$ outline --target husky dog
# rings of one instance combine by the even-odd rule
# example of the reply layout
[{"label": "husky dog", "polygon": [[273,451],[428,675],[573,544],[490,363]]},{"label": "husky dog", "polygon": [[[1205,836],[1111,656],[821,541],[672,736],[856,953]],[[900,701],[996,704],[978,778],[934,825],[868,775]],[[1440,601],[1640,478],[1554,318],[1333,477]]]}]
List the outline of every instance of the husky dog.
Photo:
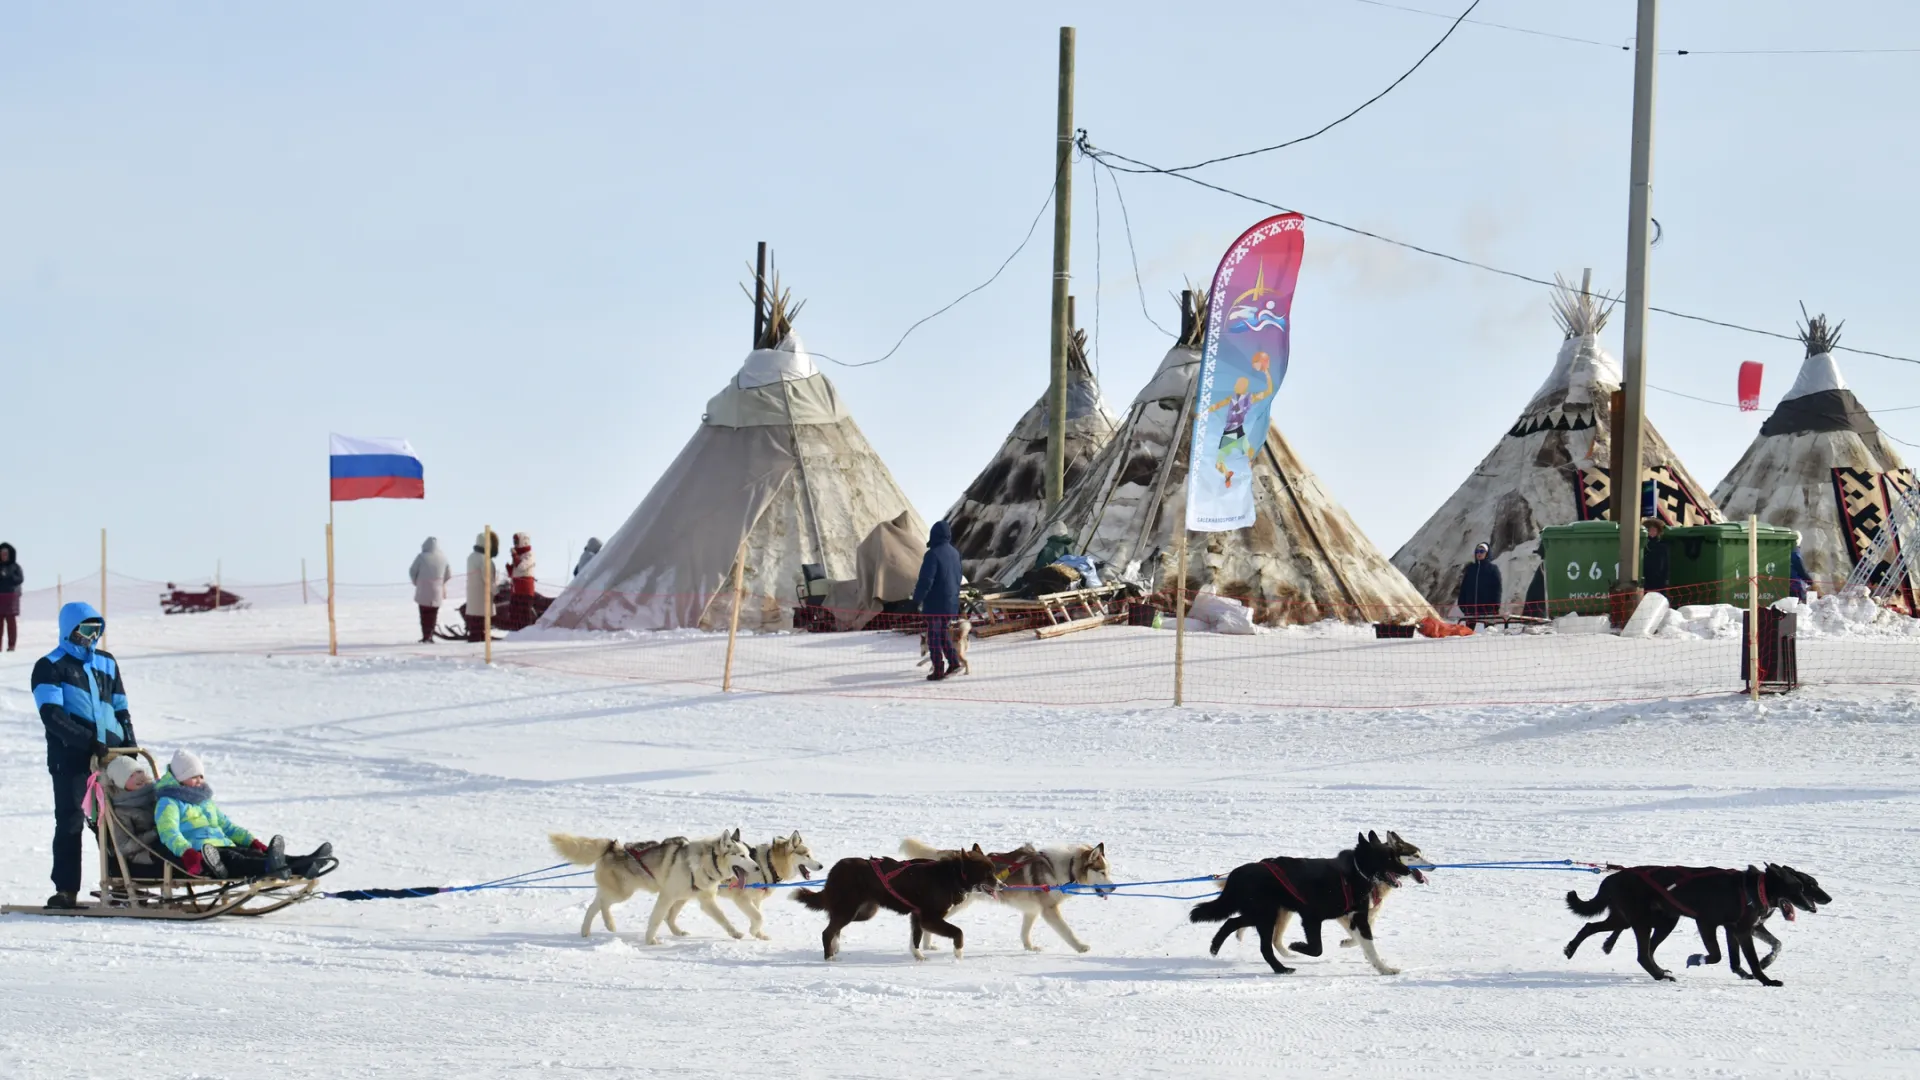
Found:
[{"label": "husky dog", "polygon": [[[1395,855],[1408,862],[1411,875],[1418,883],[1426,884],[1426,877],[1416,864],[1426,862],[1426,858],[1418,847],[1400,837],[1396,832],[1390,831],[1386,834],[1385,844]],[[1292,956],[1292,952],[1282,939],[1293,913],[1283,909],[1278,918],[1274,938],[1276,951],[1283,956]],[[1375,926],[1385,898],[1393,890],[1383,885],[1375,885],[1367,919],[1369,926]],[[1333,920],[1347,930],[1347,936],[1339,943],[1342,948],[1353,947],[1361,943],[1352,928],[1352,916],[1348,914]],[[1244,928],[1235,932],[1236,941],[1244,936]]]},{"label": "husky dog", "polygon": [[[758,845],[750,850],[755,867],[727,886],[730,898],[750,920],[749,933],[761,940],[770,940],[763,930],[762,906],[770,889],[749,887],[778,884],[795,876],[810,881],[812,872],[822,869],[824,864],[812,856],[798,831],[787,837],[777,837],[769,843]],[[670,929],[687,899],[681,899],[668,915]]]},{"label": "husky dog", "polygon": [[[1057,890],[1064,884],[1104,887],[1112,885],[1102,844],[1083,844],[1038,848],[1030,843],[1011,851],[989,854],[1002,888],[996,899],[1023,912],[1021,939],[1027,951],[1040,951],[1030,938],[1036,920],[1043,917],[1073,949],[1084,954],[1091,948],[1079,939],[1065,921],[1060,909],[1069,893]],[[957,850],[939,850],[909,837],[901,843],[901,851],[912,858],[939,858],[959,855]],[[971,900],[970,894],[955,908],[956,912]],[[920,944],[924,947],[931,943],[923,936]]]},{"label": "husky dog", "polygon": [[[1620,868],[1601,882],[1594,898],[1585,901],[1573,890],[1565,898],[1570,911],[1588,918],[1607,912],[1607,919],[1586,924],[1562,951],[1570,959],[1589,935],[1611,931],[1605,951],[1624,930],[1631,929],[1636,935],[1638,963],[1656,980],[1673,981],[1673,973],[1658,966],[1654,953],[1684,915],[1693,918],[1707,950],[1708,964],[1720,960],[1715,931],[1725,926],[1731,970],[1769,986],[1782,985],[1763,971],[1779,953],[1779,942],[1759,924],[1777,908],[1792,921],[1796,908],[1813,912],[1832,899],[1813,878],[1793,868],[1769,863],[1764,870],[1750,865],[1744,870],[1714,867],[1643,866]],[[1752,939],[1759,935],[1773,947],[1764,961],[1758,955]],[[1752,974],[1741,968],[1743,952]]]},{"label": "husky dog", "polygon": [[926,959],[920,945],[924,932],[929,930],[953,940],[955,959],[963,957],[964,932],[946,918],[971,891],[997,891],[998,883],[993,863],[977,844],[970,849],[944,858],[901,861],[886,857],[866,858],[850,857],[838,861],[830,871],[821,890],[796,889],[795,900],[811,910],[828,912],[830,918],[822,937],[825,958],[831,962],[837,955],[840,932],[850,923],[871,919],[882,908],[910,916],[910,950],[917,961]]},{"label": "husky dog", "polygon": [[1376,833],[1360,834],[1356,846],[1328,859],[1275,857],[1239,866],[1228,875],[1220,897],[1196,905],[1190,912],[1191,922],[1225,921],[1211,942],[1210,951],[1214,956],[1229,935],[1246,926],[1259,932],[1261,954],[1276,973],[1291,973],[1274,953],[1274,941],[1283,934],[1295,913],[1301,917],[1306,941],[1291,945],[1294,952],[1310,956],[1321,954],[1321,922],[1347,915],[1369,961],[1381,975],[1399,973],[1378,957],[1369,921],[1375,887],[1397,887],[1401,878],[1415,873]]},{"label": "husky dog", "polygon": [[[968,644],[972,626],[972,621],[964,616],[952,620],[948,627],[954,646],[954,653],[958,660],[957,669],[959,673],[970,674],[970,666],[967,656]],[[917,667],[927,666],[930,662],[929,644],[927,631],[922,630],[919,638],[920,656],[915,665]]]},{"label": "husky dog", "polygon": [[621,845],[616,840],[585,838],[555,832],[548,835],[554,850],[571,864],[595,866],[596,895],[583,918],[581,936],[590,936],[593,917],[599,914],[609,932],[615,932],[612,908],[642,890],[657,894],[644,941],[649,945],[659,944],[659,929],[663,920],[675,936],[685,936],[674,917],[688,899],[697,899],[702,909],[736,940],[743,936],[727,919],[717,903],[718,886],[757,869],[750,849],[741,841],[738,829],[707,839],[695,840],[679,837]]}]

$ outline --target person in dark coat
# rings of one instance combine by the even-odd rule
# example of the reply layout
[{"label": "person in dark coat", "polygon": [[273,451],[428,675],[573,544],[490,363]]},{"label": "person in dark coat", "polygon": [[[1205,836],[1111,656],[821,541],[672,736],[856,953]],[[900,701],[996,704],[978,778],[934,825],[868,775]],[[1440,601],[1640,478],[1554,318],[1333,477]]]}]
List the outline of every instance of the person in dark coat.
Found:
[{"label": "person in dark coat", "polygon": [[1790,595],[1799,600],[1806,601],[1812,585],[1810,576],[1804,564],[1796,533],[1796,544],[1791,551],[1790,560]]},{"label": "person in dark coat", "polygon": [[95,758],[103,755],[108,748],[137,746],[120,671],[113,655],[97,647],[105,631],[105,619],[89,604],[78,602],[63,605],[59,615],[60,645],[36,662],[30,678],[34,700],[46,731],[48,769],[53,781],[56,825],[53,846],[52,879],[57,891],[47,902],[49,908],[76,908],[81,881],[82,834],[86,825],[82,805]]},{"label": "person in dark coat", "polygon": [[[1531,618],[1548,618],[1548,611],[1544,562],[1536,569],[1530,581],[1523,603],[1523,616]],[[1536,544],[1534,551],[1537,556],[1544,556],[1542,545]]]},{"label": "person in dark coat", "polygon": [[1472,561],[1464,569],[1457,600],[1463,621],[1470,625],[1479,619],[1484,619],[1499,615],[1503,595],[1500,569],[1489,557],[1489,546],[1483,542],[1475,547]]},{"label": "person in dark coat", "polygon": [[922,614],[927,617],[928,646],[932,670],[928,681],[940,681],[959,665],[951,636],[951,622],[960,611],[959,596],[963,577],[961,557],[951,541],[951,529],[947,521],[941,519],[931,527],[913,598]]},{"label": "person in dark coat", "polygon": [[12,544],[0,542],[0,642],[8,652],[17,648],[18,635],[17,618],[19,614],[20,596],[25,577],[17,560],[17,554]]},{"label": "person in dark coat", "polygon": [[1643,589],[1648,592],[1664,592],[1670,584],[1670,549],[1664,537],[1665,525],[1657,517],[1643,520],[1643,528],[1647,538],[1643,554],[1642,577]]}]

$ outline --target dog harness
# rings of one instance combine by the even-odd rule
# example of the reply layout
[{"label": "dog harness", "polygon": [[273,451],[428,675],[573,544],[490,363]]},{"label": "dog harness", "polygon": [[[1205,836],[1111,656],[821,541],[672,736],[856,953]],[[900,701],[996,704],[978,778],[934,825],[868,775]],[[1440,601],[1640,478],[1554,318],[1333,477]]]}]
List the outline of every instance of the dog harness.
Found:
[{"label": "dog harness", "polygon": [[870,867],[883,888],[910,912],[916,915],[920,914],[918,906],[909,901],[892,886],[892,880],[910,867],[932,863],[930,859],[912,859],[900,863],[890,872],[881,869],[881,860],[877,858],[869,858]]},{"label": "dog harness", "polygon": [[651,880],[658,881],[657,877],[644,861],[645,857],[655,851],[672,846],[685,845],[685,838],[676,837],[647,844],[635,844],[625,845],[623,849],[628,858]]},{"label": "dog harness", "polygon": [[[1261,860],[1260,865],[1264,866],[1275,879],[1304,907],[1310,906],[1306,898],[1290,881],[1279,868],[1277,862],[1272,859]],[[1341,872],[1340,880],[1346,912],[1355,911],[1351,886],[1346,874]]]},{"label": "dog harness", "polygon": [[[1627,869],[1656,891],[1662,894],[1665,901],[1681,915],[1698,920],[1700,916],[1675,897],[1672,893],[1682,885],[1696,879],[1726,875],[1738,875],[1742,877],[1741,901],[1743,911],[1756,905],[1763,911],[1770,908],[1766,895],[1764,871],[1759,871],[1755,889],[1756,896],[1750,896],[1745,886],[1745,872],[1723,868],[1707,868],[1696,870],[1678,867],[1647,868],[1633,867]],[[1652,875],[1655,868],[1673,875],[1671,884],[1663,884]]]}]

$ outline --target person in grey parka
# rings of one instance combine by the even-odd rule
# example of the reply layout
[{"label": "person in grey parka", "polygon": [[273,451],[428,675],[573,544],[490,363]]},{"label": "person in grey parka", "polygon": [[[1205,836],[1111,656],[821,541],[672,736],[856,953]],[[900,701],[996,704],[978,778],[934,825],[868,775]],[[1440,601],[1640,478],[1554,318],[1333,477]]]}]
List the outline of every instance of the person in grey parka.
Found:
[{"label": "person in grey parka", "polygon": [[590,562],[602,550],[602,541],[596,537],[590,537],[586,543],[584,550],[579,558],[573,571],[573,576],[578,577],[583,572]]},{"label": "person in grey parka", "polygon": [[447,584],[451,577],[450,563],[435,537],[428,537],[411,565],[410,578],[415,587],[415,599],[419,608],[422,643],[431,643],[434,639],[438,608],[445,602]]}]

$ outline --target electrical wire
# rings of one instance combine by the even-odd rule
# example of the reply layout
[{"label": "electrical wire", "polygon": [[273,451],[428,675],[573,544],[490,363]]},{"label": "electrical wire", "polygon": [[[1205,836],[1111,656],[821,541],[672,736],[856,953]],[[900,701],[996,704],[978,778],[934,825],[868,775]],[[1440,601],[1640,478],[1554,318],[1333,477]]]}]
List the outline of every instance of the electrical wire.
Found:
[{"label": "electrical wire", "polygon": [[[1122,212],[1124,229],[1127,240],[1137,293],[1143,315],[1152,326],[1171,339],[1178,336],[1159,324],[1151,314],[1146,302],[1129,215],[1118,175],[1109,164],[1097,158],[1092,158],[1096,165],[1106,167]],[[1084,131],[1079,134],[1084,138]]]},{"label": "electrical wire", "polygon": [[849,368],[865,367],[881,363],[896,354],[911,334],[921,326],[952,309],[965,300],[993,284],[1026,247],[1033,237],[1039,223],[1054,199],[1058,183],[1050,186],[1041,206],[1034,216],[1023,239],[986,280],[968,290],[930,314],[912,323],[886,353],[873,360],[857,362],[843,361],[826,354],[809,350],[810,355]]},{"label": "electrical wire", "polygon": [[[1658,54],[1673,56],[1709,55],[1849,55],[1920,53],[1920,48],[1891,47],[1885,48],[1746,49],[1659,49]],[[1464,19],[1467,23],[1522,34],[1600,47],[1613,51],[1632,53],[1634,45],[1574,36],[1484,20]],[[1452,14],[1377,0],[1351,0],[1364,5],[1442,19],[1455,19]]]},{"label": "electrical wire", "polygon": [[1345,114],[1311,133],[1274,145],[1221,156],[1169,170],[1176,173],[1196,169],[1223,162],[1245,158],[1294,146],[1318,137],[1352,118],[1393,91],[1419,69],[1453,34],[1472,11],[1479,6],[1481,0],[1473,0],[1469,5],[1438,40],[1409,68],[1386,87]]},{"label": "electrical wire", "polygon": [[1102,279],[1102,231],[1099,173],[1098,164],[1089,160],[1089,169],[1093,184],[1095,219],[1095,263],[1094,328],[1090,356],[1093,366],[1096,383],[1101,382],[1100,359],[1101,296],[1103,288]]},{"label": "electrical wire", "polygon": [[[1298,213],[1305,219],[1336,229],[1470,268],[1549,288],[1558,287],[1556,282],[1388,237],[1378,233],[1308,213],[1198,178],[1186,172],[1161,168],[1128,156],[1093,146],[1083,130],[1079,141],[1082,154],[1097,158],[1115,169],[1132,173],[1167,175],[1245,201],[1285,213]],[[1799,335],[1766,330],[1649,304],[1648,310],[1669,316],[1771,338],[1799,342]],[[1853,347],[1836,345],[1834,350],[1920,365],[1920,359]],[[1116,159],[1137,167],[1129,168],[1112,165],[1110,159]]]}]

